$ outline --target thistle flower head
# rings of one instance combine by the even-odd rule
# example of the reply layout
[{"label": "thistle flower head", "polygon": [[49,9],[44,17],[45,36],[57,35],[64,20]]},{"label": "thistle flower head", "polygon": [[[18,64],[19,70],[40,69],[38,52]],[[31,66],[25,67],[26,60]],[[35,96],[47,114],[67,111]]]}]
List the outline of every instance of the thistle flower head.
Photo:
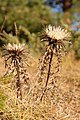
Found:
[{"label": "thistle flower head", "polygon": [[26,55],[25,47],[24,44],[18,44],[20,45],[14,44],[7,43],[9,44],[5,46],[4,47],[3,56],[5,59],[5,68],[7,65],[10,66],[9,70],[11,67],[11,66],[15,67],[16,62],[19,62],[17,63],[22,64],[23,60],[23,59]]},{"label": "thistle flower head", "polygon": [[21,45],[20,43],[19,45],[15,44],[11,45],[9,42],[7,46],[5,46],[5,48],[6,50],[11,51],[23,51],[24,47],[24,44]]},{"label": "thistle flower head", "polygon": [[57,27],[49,25],[50,26],[46,27],[45,31],[45,35],[53,40],[66,40],[71,37],[71,36],[69,32],[67,32],[67,30],[61,28],[63,27],[58,26],[60,27]]},{"label": "thistle flower head", "polygon": [[9,43],[7,44],[9,45],[5,46],[5,51],[9,54],[15,54],[13,53],[17,54],[15,55],[24,54],[24,50],[25,50],[24,44],[18,44],[20,45],[14,44],[13,45]]}]

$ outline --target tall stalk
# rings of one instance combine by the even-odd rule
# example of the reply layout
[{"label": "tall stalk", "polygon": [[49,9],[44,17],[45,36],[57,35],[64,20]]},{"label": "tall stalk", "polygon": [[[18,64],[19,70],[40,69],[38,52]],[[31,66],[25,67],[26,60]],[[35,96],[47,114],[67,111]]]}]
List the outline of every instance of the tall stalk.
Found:
[{"label": "tall stalk", "polygon": [[65,41],[67,41],[67,39],[71,37],[70,33],[66,32],[68,31],[63,29],[59,26],[60,27],[57,27],[49,25],[44,31],[43,37],[42,40],[43,41],[49,42],[48,43],[47,49],[41,61],[40,72],[41,72],[41,76],[45,74],[42,74],[45,69],[47,69],[47,65],[48,66],[48,70],[47,73],[46,71],[47,75],[45,86],[43,92],[41,96],[41,100],[40,98],[41,101],[43,97],[45,92],[46,92],[47,87],[50,76],[51,67],[53,55],[55,52],[55,54],[57,58],[57,65],[56,69],[57,68],[56,72],[52,73],[54,74],[58,72],[60,67],[61,59],[63,52],[65,52]]}]

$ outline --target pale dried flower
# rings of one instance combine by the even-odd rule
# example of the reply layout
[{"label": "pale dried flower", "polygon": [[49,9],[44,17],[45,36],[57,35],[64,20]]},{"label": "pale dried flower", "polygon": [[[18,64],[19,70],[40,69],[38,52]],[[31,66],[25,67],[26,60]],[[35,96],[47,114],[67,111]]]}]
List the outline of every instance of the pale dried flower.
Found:
[{"label": "pale dried flower", "polygon": [[5,46],[5,50],[7,50],[9,52],[14,52],[12,51],[18,52],[22,52],[24,50],[24,46],[26,45],[22,44],[18,44],[20,45],[15,44],[11,45],[9,42],[7,46]]},{"label": "pale dried flower", "polygon": [[45,27],[47,28],[43,31],[45,31],[45,35],[50,38],[54,40],[54,39],[59,40],[66,40],[71,37],[70,33],[68,32],[66,32],[68,31],[59,26],[57,27],[49,25],[47,26],[49,27]]}]

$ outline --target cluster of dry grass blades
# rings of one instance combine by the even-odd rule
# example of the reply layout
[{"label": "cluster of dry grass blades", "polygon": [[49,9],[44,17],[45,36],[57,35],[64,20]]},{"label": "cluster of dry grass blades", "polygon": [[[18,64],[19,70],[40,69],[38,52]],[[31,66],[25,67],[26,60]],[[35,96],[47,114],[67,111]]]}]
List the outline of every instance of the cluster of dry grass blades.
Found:
[{"label": "cluster of dry grass blades", "polygon": [[[5,62],[3,62],[3,59],[0,60],[1,62],[0,68],[3,73],[1,73],[1,76],[4,72],[3,68],[3,63],[7,69],[7,71],[4,77],[6,77],[6,75],[11,75],[11,79],[5,84],[2,80],[0,83],[0,89],[4,91],[4,93],[7,97],[5,104],[4,109],[0,111],[0,120],[80,120],[80,88],[79,90],[80,84],[80,61],[76,62],[74,59],[73,53],[68,54],[67,57],[64,57],[63,63],[62,60],[62,56],[65,52],[65,42],[68,42],[68,38],[70,37],[70,33],[60,27],[56,27],[49,25],[44,31],[43,37],[42,41],[47,41],[46,51],[43,56],[40,60],[40,65],[38,65],[38,60],[37,58],[33,60],[33,59],[25,49],[25,45],[20,45],[12,44],[14,45],[8,44],[5,48],[4,53],[3,55],[5,59]],[[61,64],[62,61],[62,64],[62,68],[60,69]]]}]

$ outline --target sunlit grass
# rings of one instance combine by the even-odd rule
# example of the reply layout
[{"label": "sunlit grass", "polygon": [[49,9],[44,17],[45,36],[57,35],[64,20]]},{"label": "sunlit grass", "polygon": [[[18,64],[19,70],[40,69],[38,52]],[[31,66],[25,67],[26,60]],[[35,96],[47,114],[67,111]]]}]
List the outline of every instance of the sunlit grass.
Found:
[{"label": "sunlit grass", "polygon": [[5,76],[0,78],[0,83],[2,83],[7,84],[11,82],[11,77],[12,79],[13,74],[9,74],[11,75]]},{"label": "sunlit grass", "polygon": [[4,93],[0,88],[0,109],[3,110],[5,106],[5,102],[7,98],[6,94],[5,96]]}]

